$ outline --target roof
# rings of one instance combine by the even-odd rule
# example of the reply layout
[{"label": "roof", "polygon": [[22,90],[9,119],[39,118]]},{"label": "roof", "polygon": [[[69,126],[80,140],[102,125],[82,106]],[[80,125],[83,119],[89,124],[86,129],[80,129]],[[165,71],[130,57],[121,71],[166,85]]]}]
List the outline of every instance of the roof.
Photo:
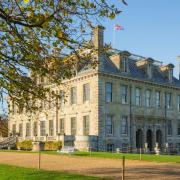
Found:
[{"label": "roof", "polygon": [[[145,72],[142,68],[137,67],[136,62],[143,59],[147,59],[147,58],[140,56],[132,54],[129,57],[129,74],[121,72],[120,71],[113,63],[109,58],[104,58],[104,61],[103,72],[117,75],[127,77],[129,77],[133,79],[137,79],[139,80],[152,82],[157,83],[162,85],[166,85],[170,86],[179,87],[180,89],[180,80],[179,80],[175,77],[173,77],[173,81],[171,84],[165,76],[164,77],[161,71],[160,73],[159,67],[164,65],[162,63],[162,62],[155,60],[154,59],[152,70],[152,77],[150,80],[147,76]],[[123,51],[116,50],[114,51],[115,50],[111,51],[111,55],[116,54],[123,52]]]}]

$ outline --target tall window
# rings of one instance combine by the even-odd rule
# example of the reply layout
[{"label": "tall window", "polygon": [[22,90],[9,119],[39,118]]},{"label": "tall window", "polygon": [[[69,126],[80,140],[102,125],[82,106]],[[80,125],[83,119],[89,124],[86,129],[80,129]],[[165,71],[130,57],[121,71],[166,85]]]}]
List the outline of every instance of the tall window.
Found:
[{"label": "tall window", "polygon": [[34,122],[34,126],[33,124],[34,128],[33,126],[33,132],[34,136],[37,136],[37,122]]},{"label": "tall window", "polygon": [[177,100],[177,107],[180,112],[180,95],[178,95]]},{"label": "tall window", "polygon": [[83,102],[89,101],[90,99],[90,85],[88,84],[84,84],[83,87]]},{"label": "tall window", "polygon": [[71,135],[76,135],[76,118],[74,117],[72,118],[71,119]]},{"label": "tall window", "polygon": [[64,91],[61,90],[60,93],[60,106],[63,107],[65,103],[65,98]]},{"label": "tall window", "polygon": [[53,136],[54,134],[54,127],[53,120],[49,120],[49,136]]},{"label": "tall window", "polygon": [[30,123],[28,123],[30,122],[26,123],[26,136],[29,137],[31,136],[30,128],[31,130],[30,125]]},{"label": "tall window", "polygon": [[121,62],[123,72],[127,72],[127,57],[122,57],[122,64]]},{"label": "tall window", "polygon": [[166,108],[170,109],[169,108],[171,107],[172,101],[172,97],[171,93],[165,93],[165,98]]},{"label": "tall window", "polygon": [[146,107],[150,107],[151,105],[151,91],[150,90],[146,90],[145,93],[145,99]]},{"label": "tall window", "polygon": [[64,134],[65,130],[64,132],[64,118],[61,118],[60,121],[60,134]]},{"label": "tall window", "polygon": [[12,129],[12,133],[14,137],[16,134],[16,124],[13,124]]},{"label": "tall window", "polygon": [[160,91],[156,91],[155,94],[155,105],[156,107],[160,107],[160,94],[161,96]]},{"label": "tall window", "polygon": [[46,132],[45,125],[45,121],[40,121],[40,136],[45,136]]},{"label": "tall window", "polygon": [[180,135],[180,120],[178,120],[177,125],[177,135]]},{"label": "tall window", "polygon": [[128,117],[126,116],[122,116],[121,126],[121,130],[122,134],[126,134],[127,136],[128,132]]},{"label": "tall window", "polygon": [[136,88],[135,91],[135,105],[140,106],[141,105],[141,101],[140,88]]},{"label": "tall window", "polygon": [[112,102],[112,83],[108,82],[107,81],[105,90],[106,92],[106,102]]},{"label": "tall window", "polygon": [[89,135],[89,116],[87,115],[88,116],[83,116],[83,133],[85,136]]},{"label": "tall window", "polygon": [[23,137],[23,124],[21,124],[23,123],[19,124],[19,136],[22,137]]},{"label": "tall window", "polygon": [[170,137],[172,134],[172,122],[173,121],[169,120],[167,122],[167,133]]},{"label": "tall window", "polygon": [[126,85],[122,85],[121,88],[121,99],[122,97],[121,102],[124,104],[126,104],[128,100],[128,86]]},{"label": "tall window", "polygon": [[71,90],[71,104],[76,104],[77,100],[77,88],[76,87],[72,87]]},{"label": "tall window", "polygon": [[113,116],[111,115],[107,115],[106,122],[106,134],[108,135],[112,135],[113,133]]}]

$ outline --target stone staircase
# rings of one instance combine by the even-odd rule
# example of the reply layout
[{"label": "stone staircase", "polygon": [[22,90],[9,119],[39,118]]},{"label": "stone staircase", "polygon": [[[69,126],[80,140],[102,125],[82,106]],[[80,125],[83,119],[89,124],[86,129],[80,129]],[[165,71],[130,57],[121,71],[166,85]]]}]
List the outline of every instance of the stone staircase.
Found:
[{"label": "stone staircase", "polygon": [[7,149],[12,148],[16,146],[16,141],[17,141],[16,137],[6,137],[8,138],[3,138],[0,142],[0,149]]}]

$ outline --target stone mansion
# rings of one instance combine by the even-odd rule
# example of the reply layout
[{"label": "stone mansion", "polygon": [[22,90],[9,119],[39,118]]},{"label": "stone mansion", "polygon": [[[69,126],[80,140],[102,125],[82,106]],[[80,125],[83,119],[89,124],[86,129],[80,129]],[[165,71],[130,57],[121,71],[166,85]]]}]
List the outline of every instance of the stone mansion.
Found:
[{"label": "stone mansion", "polygon": [[[63,95],[60,102],[60,109],[53,105],[49,106],[45,105],[39,113],[29,114],[24,111],[20,113],[17,107],[11,105],[12,110],[9,114],[9,134],[18,134],[19,140],[30,139],[34,141],[55,141],[59,140],[63,141],[64,145],[73,145],[76,149],[85,150],[90,147],[95,150],[102,151],[111,151],[117,148],[121,149],[126,148],[137,149],[146,147],[149,151],[153,151],[157,144],[163,150],[166,146],[170,147],[174,147],[180,150],[180,80],[173,77],[173,64],[164,65],[160,62],[153,59],[132,54],[126,51],[112,50],[107,54],[98,53],[98,66],[94,69],[90,67],[86,67],[82,70],[74,77],[68,80],[64,80],[62,84],[68,84],[68,88],[64,90],[60,90],[60,88],[53,85],[52,88]],[[104,43],[104,28],[98,25],[94,30],[93,41],[96,48],[101,49]]]}]

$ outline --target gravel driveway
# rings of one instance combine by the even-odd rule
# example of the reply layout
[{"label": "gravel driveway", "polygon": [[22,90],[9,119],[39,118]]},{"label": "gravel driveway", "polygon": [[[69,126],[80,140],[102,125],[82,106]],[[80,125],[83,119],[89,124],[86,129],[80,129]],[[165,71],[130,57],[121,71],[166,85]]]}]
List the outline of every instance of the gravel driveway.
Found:
[{"label": "gravel driveway", "polygon": [[[108,177],[112,179],[120,179],[121,175],[121,171],[122,161],[121,159],[108,159],[104,158],[84,157],[67,156],[59,155],[52,155],[42,154],[41,157],[41,169],[60,171],[65,171],[69,172],[95,176],[102,177]],[[126,180],[131,179],[138,180],[136,179],[157,180],[180,180],[180,164],[170,163],[160,163],[150,162],[131,160],[126,160],[126,171],[125,169],[126,176]],[[0,164],[6,164],[20,166],[25,167],[38,168],[38,153],[28,153],[6,152],[0,152]]]}]

